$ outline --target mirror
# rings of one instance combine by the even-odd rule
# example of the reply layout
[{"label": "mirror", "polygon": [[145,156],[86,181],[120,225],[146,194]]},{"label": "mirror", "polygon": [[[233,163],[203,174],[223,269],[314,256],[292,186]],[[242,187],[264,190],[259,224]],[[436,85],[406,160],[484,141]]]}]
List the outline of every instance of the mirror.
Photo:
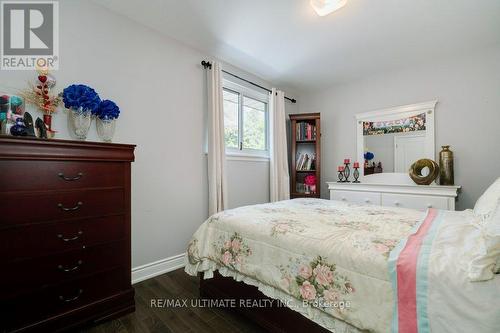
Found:
[{"label": "mirror", "polygon": [[360,163],[360,174],[366,176],[382,173],[407,173],[412,163],[420,159],[425,158],[435,159],[434,126],[434,118],[436,101],[407,105],[368,112],[356,115],[357,129],[357,159],[365,164]]}]

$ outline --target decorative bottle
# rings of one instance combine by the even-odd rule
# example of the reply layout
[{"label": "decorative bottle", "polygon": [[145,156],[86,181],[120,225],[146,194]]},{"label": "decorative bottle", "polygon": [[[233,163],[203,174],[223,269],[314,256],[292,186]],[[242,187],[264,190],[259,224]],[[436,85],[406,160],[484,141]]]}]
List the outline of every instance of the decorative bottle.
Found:
[{"label": "decorative bottle", "polygon": [[442,150],[439,154],[440,179],[440,185],[454,185],[454,171],[453,152],[449,149],[449,145],[442,146]]}]

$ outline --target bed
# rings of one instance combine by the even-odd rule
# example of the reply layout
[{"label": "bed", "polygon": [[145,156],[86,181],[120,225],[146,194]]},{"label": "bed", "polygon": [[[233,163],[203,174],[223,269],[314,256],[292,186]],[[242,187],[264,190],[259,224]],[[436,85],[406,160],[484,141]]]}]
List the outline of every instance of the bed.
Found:
[{"label": "bed", "polygon": [[[339,332],[458,332],[463,331],[498,332],[500,325],[500,307],[496,305],[500,296],[500,277],[477,283],[471,283],[467,276],[468,265],[475,250],[477,234],[472,211],[457,212],[432,210],[425,212],[399,208],[352,204],[336,201],[316,199],[296,199],[274,203],[241,207],[213,215],[197,230],[188,246],[185,271],[190,275],[202,275],[201,296],[232,298],[265,297],[270,300],[278,300],[287,308],[272,312],[278,321],[307,326],[310,321],[319,330]],[[259,322],[258,313],[267,313],[258,305],[244,310]],[[280,324],[272,325],[272,318],[259,321],[268,328],[278,330]],[[252,291],[258,289],[259,295]]]}]

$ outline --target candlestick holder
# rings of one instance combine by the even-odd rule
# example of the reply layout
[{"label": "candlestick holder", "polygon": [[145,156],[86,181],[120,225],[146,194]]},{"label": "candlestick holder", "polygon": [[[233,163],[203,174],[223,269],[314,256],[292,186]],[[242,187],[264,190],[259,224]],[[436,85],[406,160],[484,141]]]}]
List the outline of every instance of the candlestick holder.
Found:
[{"label": "candlestick holder", "polygon": [[360,175],[358,169],[360,168],[358,167],[354,167],[353,175],[354,179],[353,183],[360,183],[360,181],[358,179]]},{"label": "candlestick holder", "polygon": [[350,169],[349,167],[350,163],[345,163],[344,172],[344,178],[345,178],[344,182],[350,182],[349,179],[350,173]]},{"label": "candlestick holder", "polygon": [[337,182],[341,183],[346,181],[343,180],[344,176],[343,171],[338,171],[338,178],[339,180]]}]

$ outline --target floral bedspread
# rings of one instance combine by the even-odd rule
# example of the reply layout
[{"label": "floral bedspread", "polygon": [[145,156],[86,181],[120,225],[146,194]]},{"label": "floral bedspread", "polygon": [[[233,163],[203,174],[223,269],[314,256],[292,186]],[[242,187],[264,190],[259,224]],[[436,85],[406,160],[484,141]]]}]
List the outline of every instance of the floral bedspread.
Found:
[{"label": "floral bedspread", "polygon": [[283,301],[290,307],[323,326],[336,332],[357,332],[362,329],[377,332],[389,332],[392,313],[392,290],[387,265],[389,254],[399,241],[409,235],[414,226],[424,218],[424,212],[398,208],[374,206],[364,206],[335,201],[315,199],[296,199],[281,202],[243,207],[222,212],[211,216],[195,233],[188,247],[186,272],[193,275],[203,271],[206,279],[212,277],[215,269],[222,274],[258,287],[264,294]]}]

